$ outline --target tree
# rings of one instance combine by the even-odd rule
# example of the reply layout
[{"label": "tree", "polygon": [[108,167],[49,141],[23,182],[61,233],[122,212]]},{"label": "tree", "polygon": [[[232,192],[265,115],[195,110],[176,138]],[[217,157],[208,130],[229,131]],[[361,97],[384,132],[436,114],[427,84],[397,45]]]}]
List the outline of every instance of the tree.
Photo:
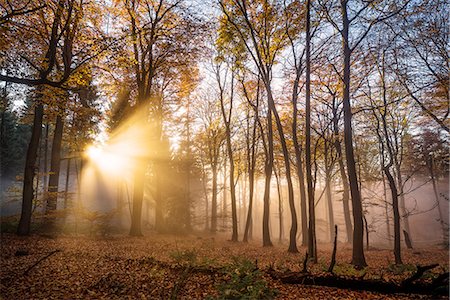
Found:
[{"label": "tree", "polygon": [[[249,202],[245,227],[244,233],[243,242],[247,242],[251,234],[250,232],[251,228],[253,209],[255,177],[257,159],[258,151],[257,147],[258,131],[263,141],[264,149],[267,153],[267,146],[265,140],[261,122],[259,117],[260,101],[260,91],[261,85],[259,75],[256,81],[245,82],[244,77],[239,80],[241,84],[243,93],[248,105],[250,107],[247,111],[246,153],[247,163],[247,169],[249,180]],[[253,111],[253,124],[250,129],[250,111]]]},{"label": "tree", "polygon": [[[149,132],[150,139],[156,143],[152,156],[152,167],[156,175],[154,196],[156,204],[156,230],[162,230],[164,226],[162,184],[159,169],[163,168],[165,163],[158,157],[165,157],[167,153],[158,152],[164,148],[157,145],[162,142],[164,114],[168,90],[172,85],[180,83],[180,76],[181,70],[195,68],[195,62],[198,55],[200,44],[193,41],[198,34],[202,27],[194,16],[188,12],[189,8],[180,1],[132,1],[123,1],[119,17],[126,21],[124,29],[131,35],[131,44],[126,47],[133,59],[127,61],[128,53],[123,58],[125,63],[121,66],[126,76],[132,78],[131,82],[135,97],[136,103],[132,109],[136,112],[140,110],[148,111],[148,115],[152,122],[152,132]],[[146,168],[149,158],[141,158],[142,162],[134,173],[135,181],[133,195],[133,214],[130,235],[141,236],[141,218]]]},{"label": "tree", "polygon": [[[15,15],[14,18],[20,18],[21,22],[8,24],[6,32],[3,36],[6,46],[0,48],[0,56],[3,56],[2,67],[8,66],[9,73],[0,73],[0,80],[8,82],[33,86],[37,86],[34,102],[34,114],[33,127],[27,154],[24,175],[23,200],[22,211],[17,233],[21,235],[28,235],[30,231],[31,213],[34,189],[33,184],[38,147],[40,139],[44,107],[42,100],[43,95],[42,84],[58,88],[70,89],[69,80],[80,68],[105,51],[106,45],[103,39],[98,39],[96,35],[87,24],[87,18],[93,16],[85,13],[86,6],[76,0],[66,1],[49,2],[42,1],[37,10],[32,9],[25,14]],[[102,19],[94,18],[90,21],[96,24]],[[9,51],[15,47],[17,51]],[[39,30],[29,30],[35,27]],[[46,13],[41,13],[44,9]]]},{"label": "tree", "polygon": [[[354,227],[353,236],[353,243],[352,264],[359,268],[366,266],[363,245],[363,221],[362,204],[356,167],[353,145],[352,108],[351,110],[350,95],[351,55],[359,46],[369,33],[374,26],[385,21],[399,13],[408,5],[409,1],[388,5],[387,1],[382,1],[382,3],[375,3],[375,1],[370,1],[362,3],[354,3],[353,15],[349,15],[349,0],[341,0],[339,6],[342,25],[340,26],[336,23],[332,15],[333,7],[333,1],[326,3],[321,2],[320,4],[328,20],[341,36],[342,42],[343,68],[342,77],[344,124],[344,140],[346,157],[347,169],[352,200],[353,222]],[[350,37],[352,25],[356,23],[365,13],[369,15],[369,23],[362,31],[351,40]]]},{"label": "tree", "polygon": [[231,76],[230,91],[230,96],[228,105],[228,109],[226,109],[225,89],[226,85],[227,73],[224,74],[224,79],[221,78],[221,72],[222,72],[220,63],[215,65],[215,73],[218,86],[219,90],[219,99],[222,117],[225,125],[226,146],[229,163],[230,170],[229,171],[229,179],[231,199],[232,211],[232,236],[231,240],[234,242],[238,242],[237,206],[236,208],[236,183],[234,178],[235,174],[235,164],[233,156],[233,151],[231,139],[231,121],[233,108],[234,94],[234,78],[235,76],[233,72]]},{"label": "tree", "polygon": [[270,3],[267,1],[248,3],[244,1],[219,2],[223,13],[224,26],[229,26],[231,29],[230,33],[237,35],[250,56],[260,75],[266,91],[269,111],[267,116],[268,132],[267,138],[269,159],[266,165],[266,183],[264,201],[263,232],[263,244],[268,247],[272,244],[268,235],[269,202],[270,180],[273,169],[273,149],[272,116],[273,115],[282,147],[288,187],[288,196],[291,215],[291,222],[290,239],[288,252],[297,252],[296,238],[297,230],[297,218],[295,210],[294,194],[292,180],[290,165],[289,153],[280,117],[275,102],[273,92],[271,86],[273,66],[279,53],[286,45],[285,31],[282,20],[283,13],[280,4],[276,1]]}]

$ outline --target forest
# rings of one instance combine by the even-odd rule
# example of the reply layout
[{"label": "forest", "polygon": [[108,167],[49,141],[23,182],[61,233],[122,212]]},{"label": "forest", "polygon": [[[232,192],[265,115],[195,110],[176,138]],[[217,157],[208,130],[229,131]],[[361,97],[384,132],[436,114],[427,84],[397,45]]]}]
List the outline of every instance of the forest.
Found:
[{"label": "forest", "polygon": [[443,0],[0,0],[0,214],[1,220],[0,299],[449,299],[449,174],[450,106],[449,83],[449,1]]}]

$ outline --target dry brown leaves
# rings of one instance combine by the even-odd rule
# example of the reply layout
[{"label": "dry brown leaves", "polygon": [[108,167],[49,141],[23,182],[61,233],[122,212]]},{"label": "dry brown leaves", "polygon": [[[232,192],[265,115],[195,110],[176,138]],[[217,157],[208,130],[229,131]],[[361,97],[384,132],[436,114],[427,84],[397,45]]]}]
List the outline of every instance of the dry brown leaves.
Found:
[{"label": "dry brown leaves", "polygon": [[[217,269],[231,262],[233,257],[244,257],[257,262],[260,269],[273,265],[280,270],[300,271],[306,250],[300,247],[298,255],[286,253],[287,245],[277,245],[267,248],[260,247],[260,243],[252,242],[248,244],[227,242],[224,238],[208,236],[171,236],[154,234],[143,238],[133,238],[122,236],[103,238],[64,236],[53,239],[36,236],[22,238],[11,235],[3,235],[1,241],[1,273],[0,295],[2,299],[172,299],[201,299],[218,294],[215,287],[224,277],[219,271],[208,271],[211,267]],[[269,286],[278,290],[278,299],[422,299],[427,297],[414,295],[386,295],[361,291],[354,291],[331,288],[283,284],[266,276]],[[394,258],[391,250],[368,250],[365,255],[369,266],[365,271],[364,278],[381,278],[385,280],[399,282],[410,275],[414,270],[394,270],[389,267]],[[413,265],[439,263],[440,267],[433,272],[441,272],[448,269],[448,251],[436,249],[423,249],[419,251],[403,250],[404,263]],[[348,264],[351,259],[351,247],[339,244],[338,248],[336,273],[344,275],[357,276],[364,274],[354,270]],[[315,274],[325,272],[329,263],[331,250],[331,246],[319,245],[319,264],[309,266],[309,270]],[[48,257],[24,274],[31,266],[56,249],[62,250]],[[187,269],[188,262],[195,266],[201,266],[205,271]]]}]

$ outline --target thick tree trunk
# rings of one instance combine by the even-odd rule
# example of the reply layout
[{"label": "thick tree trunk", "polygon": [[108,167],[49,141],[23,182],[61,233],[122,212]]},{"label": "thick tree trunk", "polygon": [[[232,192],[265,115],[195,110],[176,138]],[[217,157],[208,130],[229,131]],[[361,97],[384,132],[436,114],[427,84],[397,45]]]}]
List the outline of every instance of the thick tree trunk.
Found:
[{"label": "thick tree trunk", "polygon": [[21,216],[17,230],[17,235],[29,235],[30,231],[32,212],[32,203],[34,196],[33,182],[34,180],[37,155],[42,128],[42,123],[44,111],[43,105],[38,98],[38,103],[36,103],[34,110],[34,115],[32,132],[27,152],[24,174],[23,192]]},{"label": "thick tree trunk", "polygon": [[142,163],[138,165],[135,171],[134,177],[133,200],[132,209],[131,226],[129,236],[142,236],[141,224],[142,208],[144,192],[144,188],[145,168]]},{"label": "thick tree trunk", "polygon": [[347,1],[341,1],[341,7],[343,26],[342,30],[344,63],[343,68],[343,100],[344,122],[344,139],[348,174],[352,203],[354,229],[353,232],[353,240],[352,263],[355,267],[360,268],[364,267],[367,265],[365,260],[364,253],[362,207],[362,202],[358,184],[354,154],[353,149],[352,119],[352,115],[350,99],[350,81],[351,51],[349,45],[349,21],[347,13]]},{"label": "thick tree trunk", "polygon": [[61,157],[61,150],[63,131],[64,124],[63,121],[62,116],[58,113],[56,120],[53,139],[52,144],[49,181],[48,188],[48,195],[46,207],[46,213],[49,213],[57,209],[58,192],[59,182],[60,169]]}]

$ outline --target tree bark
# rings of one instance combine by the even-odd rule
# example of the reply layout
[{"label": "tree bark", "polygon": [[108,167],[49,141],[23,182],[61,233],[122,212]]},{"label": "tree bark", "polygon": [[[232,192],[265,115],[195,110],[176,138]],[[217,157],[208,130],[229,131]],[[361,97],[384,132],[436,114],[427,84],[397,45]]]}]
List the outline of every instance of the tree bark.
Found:
[{"label": "tree bark", "polygon": [[342,184],[343,192],[342,199],[345,224],[346,229],[347,243],[352,243],[352,225],[349,204],[349,189],[348,178],[345,170],[343,154],[341,144],[339,137],[339,131],[338,116],[337,107],[333,106],[333,128],[335,137],[334,144],[337,154],[340,175]]},{"label": "tree bark", "polygon": [[267,115],[267,124],[268,128],[267,132],[268,148],[268,153],[266,154],[265,169],[265,186],[263,200],[263,247],[272,246],[270,235],[269,221],[270,217],[270,190],[271,180],[273,168],[273,138],[272,117],[272,113],[270,109]]},{"label": "tree bark", "polygon": [[342,0],[341,4],[342,20],[343,24],[342,33],[343,40],[342,42],[344,58],[343,71],[343,100],[344,122],[344,138],[348,176],[352,200],[353,220],[354,225],[353,238],[352,264],[358,268],[362,268],[367,265],[365,259],[364,253],[362,207],[362,202],[359,189],[353,147],[352,119],[352,115],[350,99],[350,82],[351,52],[349,44],[349,21],[347,11],[347,0]]},{"label": "tree bark", "polygon": [[217,231],[217,162],[216,164],[212,166],[212,193],[211,212],[211,232],[214,233]]},{"label": "tree bark", "polygon": [[[252,220],[253,207],[254,189],[255,177],[256,155],[256,139],[257,125],[259,121],[258,118],[258,100],[256,106],[253,126],[251,144],[247,146],[247,157],[249,180],[249,204],[244,233],[243,242],[248,242],[249,236],[250,227]],[[259,97],[259,95],[256,96]]]},{"label": "tree bark", "polygon": [[435,166],[433,154],[430,154],[430,159],[429,170],[433,188],[433,190],[438,211],[439,215],[439,222],[441,226],[442,233],[443,243],[446,248],[448,248],[449,238],[448,226],[445,225],[444,216],[444,212],[443,214],[442,210],[438,193],[438,190],[436,182],[435,171],[434,172]]},{"label": "tree bark", "polygon": [[67,160],[66,173],[65,184],[64,201],[64,209],[67,209],[68,207],[68,195],[69,183],[71,167],[71,160],[70,156]]},{"label": "tree bark", "polygon": [[278,205],[279,225],[279,243],[282,243],[284,231],[283,230],[283,215],[282,202],[282,198],[280,178],[281,174],[278,174],[277,169],[275,166],[274,171],[277,187],[278,201]]},{"label": "tree bark", "polygon": [[[291,227],[289,237],[289,243],[288,252],[294,253],[298,252],[296,241],[297,229],[297,217],[295,207],[293,187],[291,172],[290,167],[289,155],[281,121],[276,108],[274,101],[272,92],[267,79],[266,81],[266,88],[268,99],[268,104],[270,109],[274,115],[281,144],[282,148],[285,168],[285,172],[288,188],[288,197],[291,216]],[[272,161],[273,159],[273,152],[272,154]]]},{"label": "tree bark", "polygon": [[393,207],[394,225],[394,248],[395,264],[402,264],[401,254],[400,231],[400,216],[399,211],[398,194],[394,179],[389,169],[389,166],[384,167],[384,172],[388,181],[389,186],[391,191],[392,203]]},{"label": "tree bark", "polygon": [[48,188],[48,195],[46,209],[46,213],[49,213],[57,209],[58,192],[59,182],[60,169],[61,157],[61,151],[63,131],[64,123],[61,115],[58,113],[56,120],[53,139],[52,144],[51,156],[49,181]]},{"label": "tree bark", "polygon": [[[34,111],[34,115],[32,132],[27,152],[24,174],[23,193],[22,206],[21,215],[17,230],[17,235],[29,235],[30,233],[32,210],[32,203],[34,196],[34,191],[33,184],[35,173],[35,167],[39,145],[42,129],[42,124],[44,109],[42,102],[41,104],[39,98],[35,105]],[[37,97],[42,97],[39,93]]]},{"label": "tree bark", "polygon": [[131,226],[129,234],[131,236],[142,236],[141,221],[144,190],[144,186],[145,168],[141,162],[136,169],[134,175],[133,199],[132,211]]},{"label": "tree bark", "polygon": [[305,150],[306,176],[308,196],[309,217],[308,236],[308,256],[315,262],[317,262],[316,235],[315,224],[315,211],[314,192],[311,168],[311,109],[310,72],[311,74],[310,67],[310,43],[311,39],[310,30],[310,9],[311,1],[307,0],[306,5],[306,81],[306,97],[305,112],[306,116],[305,129]]}]

